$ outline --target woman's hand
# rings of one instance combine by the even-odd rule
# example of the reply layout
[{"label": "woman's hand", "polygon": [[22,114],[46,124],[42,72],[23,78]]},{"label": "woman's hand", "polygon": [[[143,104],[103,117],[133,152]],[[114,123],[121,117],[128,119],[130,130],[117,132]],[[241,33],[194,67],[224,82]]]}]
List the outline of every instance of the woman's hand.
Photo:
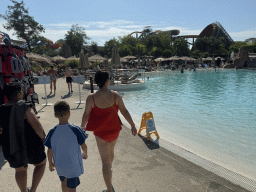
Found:
[{"label": "woman's hand", "polygon": [[134,124],[131,129],[132,135],[136,136],[137,132],[137,130]]}]

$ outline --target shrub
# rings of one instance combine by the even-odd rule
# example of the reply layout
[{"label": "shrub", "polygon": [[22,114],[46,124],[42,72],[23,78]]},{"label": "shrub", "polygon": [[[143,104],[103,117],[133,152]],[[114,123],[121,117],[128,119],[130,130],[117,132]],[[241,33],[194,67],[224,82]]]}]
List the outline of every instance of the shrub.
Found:
[{"label": "shrub", "polygon": [[73,69],[76,68],[78,68],[79,64],[79,61],[77,60],[71,60],[67,62],[67,65]]}]

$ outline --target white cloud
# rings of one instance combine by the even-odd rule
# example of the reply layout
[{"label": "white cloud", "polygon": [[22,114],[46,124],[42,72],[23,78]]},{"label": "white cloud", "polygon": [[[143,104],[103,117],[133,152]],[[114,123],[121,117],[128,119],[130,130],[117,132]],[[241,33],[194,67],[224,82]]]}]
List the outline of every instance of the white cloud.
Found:
[{"label": "white cloud", "polygon": [[[65,35],[70,28],[74,24],[79,24],[79,26],[85,27],[86,34],[90,37],[93,42],[97,40],[99,45],[104,45],[105,41],[107,41],[113,37],[118,38],[118,36],[122,36],[127,35],[135,31],[142,31],[145,26],[150,26],[155,31],[160,30],[164,31],[171,30],[176,30],[174,29],[180,30],[180,35],[199,35],[203,29],[193,29],[175,26],[169,26],[169,24],[164,22],[159,22],[149,21],[144,23],[135,21],[121,20],[113,20],[113,21],[79,22],[73,22],[53,23],[43,24],[46,29],[42,35],[49,39],[50,39],[54,42],[65,37]],[[230,36],[236,41],[243,41],[248,38],[256,37],[256,29],[251,29],[253,30],[248,30],[236,32],[229,32]],[[4,20],[0,20],[0,31],[4,32],[10,35],[11,39],[18,39],[17,37],[12,35],[14,31],[8,31],[1,26],[6,22]]]},{"label": "white cloud", "polygon": [[249,30],[237,32],[230,32],[229,35],[234,39],[232,40],[239,41],[244,41],[246,39],[254,37],[255,39],[256,35],[256,29],[252,30]]}]

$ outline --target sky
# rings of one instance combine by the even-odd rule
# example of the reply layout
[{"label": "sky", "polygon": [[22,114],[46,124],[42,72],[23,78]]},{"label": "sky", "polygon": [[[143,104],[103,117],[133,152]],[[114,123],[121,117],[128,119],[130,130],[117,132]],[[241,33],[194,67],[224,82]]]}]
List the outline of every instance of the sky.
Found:
[{"label": "sky", "polygon": [[[164,31],[177,29],[180,30],[180,35],[199,35],[202,30],[208,25],[217,21],[224,27],[234,41],[243,41],[249,38],[256,37],[256,0],[162,0],[74,0],[70,1],[56,0],[45,0],[41,1],[31,0],[24,0],[25,6],[29,11],[29,15],[34,17],[34,19],[45,27],[45,33],[40,34],[54,42],[65,37],[65,35],[72,25],[77,24],[85,28],[86,35],[92,39],[88,43],[92,41],[97,42],[99,46],[104,46],[105,42],[111,39],[127,35],[135,31],[142,31],[145,26],[151,26],[152,31],[160,30]],[[7,6],[14,4],[9,0],[0,0],[0,14],[4,14],[7,10]],[[0,17],[0,31],[8,33],[12,39],[19,39],[14,36],[12,31],[8,31],[2,27],[6,21]],[[16,0],[19,2],[22,0]]]}]

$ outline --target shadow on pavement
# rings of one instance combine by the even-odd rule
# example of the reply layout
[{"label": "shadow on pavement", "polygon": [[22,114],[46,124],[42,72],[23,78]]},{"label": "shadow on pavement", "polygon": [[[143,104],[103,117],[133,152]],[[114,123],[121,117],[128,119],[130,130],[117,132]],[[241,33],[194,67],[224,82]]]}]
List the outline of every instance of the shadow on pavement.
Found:
[{"label": "shadow on pavement", "polygon": [[38,113],[43,112],[45,111],[41,111],[47,106],[45,104],[41,109],[36,112]]},{"label": "shadow on pavement", "polygon": [[7,162],[4,157],[3,154],[2,150],[2,146],[0,146],[0,171],[2,168]]},{"label": "shadow on pavement", "polygon": [[148,138],[140,135],[138,135],[144,142],[146,145],[150,150],[159,149],[160,147],[158,143],[158,140],[160,139],[158,139],[154,141],[149,141],[146,139]]},{"label": "shadow on pavement", "polygon": [[75,108],[69,110],[73,110],[82,109],[84,109],[80,107],[79,109],[80,104],[77,104],[79,105]]},{"label": "shadow on pavement", "polygon": [[[47,97],[47,99],[52,98],[55,97],[55,94],[51,95],[53,94],[48,94]],[[45,97],[42,97],[42,99],[46,99]]]},{"label": "shadow on pavement", "polygon": [[69,94],[67,94],[63,96],[61,96],[61,99],[65,99],[71,97],[73,95],[71,94],[67,93]]}]

